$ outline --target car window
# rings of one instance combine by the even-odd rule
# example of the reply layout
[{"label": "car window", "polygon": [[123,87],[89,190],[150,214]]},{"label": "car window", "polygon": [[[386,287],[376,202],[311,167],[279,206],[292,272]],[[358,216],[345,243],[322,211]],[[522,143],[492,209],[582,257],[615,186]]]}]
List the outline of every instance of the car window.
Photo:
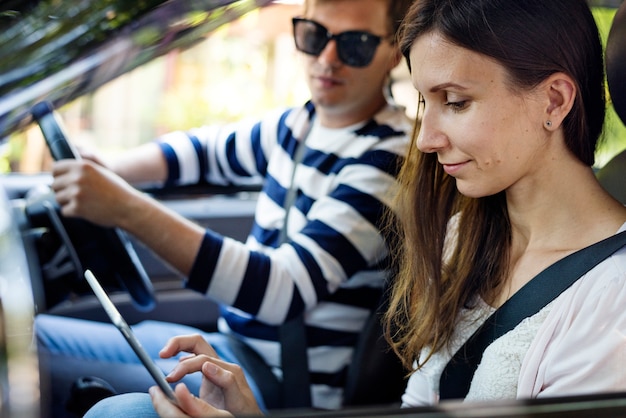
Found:
[{"label": "car window", "polygon": [[[611,103],[610,96],[607,88],[608,105],[604,131],[604,138],[596,154],[596,167],[602,167],[614,156],[624,149],[626,149],[626,128],[616,113]],[[592,8],[601,36],[603,44],[606,45],[606,43],[612,22],[616,12],[616,7],[620,5],[615,1],[614,7],[602,6]]]},{"label": "car window", "polygon": [[[299,13],[301,5],[297,2],[277,4],[252,11],[230,23],[221,26],[193,47],[185,50],[175,50],[111,81],[90,94],[80,97],[59,109],[71,139],[82,146],[96,148],[106,156],[151,140],[162,133],[178,129],[184,129],[209,123],[223,123],[262,114],[270,108],[299,104],[308,98],[308,92],[299,67],[298,57],[294,49],[289,18]],[[48,169],[50,160],[38,128],[33,125],[14,134],[0,146],[0,172],[37,173]],[[604,140],[597,151],[596,168],[602,167],[608,160],[626,147],[626,129],[615,113],[609,101]],[[395,74],[394,94],[399,102],[407,107],[407,114],[412,115],[416,99],[404,68],[398,68]],[[603,41],[605,41],[617,6],[603,1],[593,8]]]}]

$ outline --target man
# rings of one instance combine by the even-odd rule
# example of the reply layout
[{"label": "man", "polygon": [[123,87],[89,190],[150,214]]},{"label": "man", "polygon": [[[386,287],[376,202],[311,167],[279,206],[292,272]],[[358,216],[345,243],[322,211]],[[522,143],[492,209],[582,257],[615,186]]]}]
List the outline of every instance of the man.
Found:
[{"label": "man", "polygon": [[[224,360],[238,362],[229,348],[226,333],[249,345],[280,375],[280,350],[277,327],[304,312],[313,407],[334,408],[340,407],[345,374],[359,332],[379,300],[389,254],[382,228],[382,215],[391,202],[399,156],[405,153],[411,126],[402,109],[388,102],[385,91],[390,72],[402,60],[393,37],[410,1],[380,0],[307,0],[303,16],[293,20],[295,42],[303,57],[311,99],[304,107],[274,112],[255,124],[211,127],[169,134],[124,156],[106,168],[88,159],[58,161],[54,166],[53,190],[65,216],[79,216],[102,225],[119,227],[131,233],[187,278],[186,286],[223,304],[220,333],[203,335]],[[245,245],[205,229],[173,213],[127,184],[156,180],[168,184],[187,184],[205,179],[216,184],[245,184],[263,177],[264,181],[250,235]],[[35,320],[40,347],[55,363],[68,357],[81,358],[89,364],[100,361],[125,363],[119,370],[120,380],[132,372],[129,363],[142,367],[112,326],[41,315]],[[150,321],[134,327],[145,348],[157,359],[159,350],[171,336],[198,331],[187,327]],[[192,392],[197,392],[202,377],[198,374],[184,378]],[[177,360],[159,360],[168,372]],[[145,386],[136,390],[145,390],[154,384],[146,373]],[[251,380],[258,401],[264,403]]]}]

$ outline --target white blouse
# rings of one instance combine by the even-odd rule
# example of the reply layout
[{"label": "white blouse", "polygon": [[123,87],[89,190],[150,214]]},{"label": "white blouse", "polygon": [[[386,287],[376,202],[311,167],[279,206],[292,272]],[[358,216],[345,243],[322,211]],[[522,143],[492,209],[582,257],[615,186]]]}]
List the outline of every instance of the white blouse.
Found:
[{"label": "white blouse", "polygon": [[[626,247],[624,247],[595,267],[539,312],[521,322],[518,326],[495,341],[487,348],[473,378],[470,389],[465,401],[546,397],[617,391],[626,391],[626,275]],[[480,301],[475,309],[462,311],[449,349],[435,353],[427,363],[410,377],[402,399],[403,405],[408,407],[436,404],[439,399],[439,379],[444,368],[453,355],[495,309]],[[619,230],[626,230],[626,222]]]}]

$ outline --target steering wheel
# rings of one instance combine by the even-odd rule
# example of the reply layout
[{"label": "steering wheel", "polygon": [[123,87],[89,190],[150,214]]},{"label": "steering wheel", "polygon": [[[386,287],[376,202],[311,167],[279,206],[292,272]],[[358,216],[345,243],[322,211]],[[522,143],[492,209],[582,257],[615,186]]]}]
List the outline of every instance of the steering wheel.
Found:
[{"label": "steering wheel", "polygon": [[[47,301],[59,299],[64,290],[64,286],[58,286],[59,278],[70,276],[72,290],[84,290],[89,288],[83,276],[85,269],[90,269],[105,287],[119,285],[128,291],[135,306],[144,312],[151,309],[155,306],[154,288],[129,239],[123,231],[117,228],[102,227],[83,219],[65,217],[60,214],[60,209],[51,191],[48,187],[46,191],[36,193],[27,200],[26,214],[32,226],[43,228],[55,233],[53,237],[48,236],[39,243],[38,250],[42,264],[42,272]],[[49,102],[39,102],[30,111],[39,125],[54,160],[80,157],[66,137],[60,120]]]}]

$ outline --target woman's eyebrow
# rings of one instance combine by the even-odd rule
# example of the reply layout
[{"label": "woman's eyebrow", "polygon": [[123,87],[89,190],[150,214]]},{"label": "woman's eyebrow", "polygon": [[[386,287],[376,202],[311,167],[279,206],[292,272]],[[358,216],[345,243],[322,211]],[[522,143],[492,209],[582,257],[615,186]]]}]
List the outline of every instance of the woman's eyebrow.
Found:
[{"label": "woman's eyebrow", "polygon": [[451,82],[445,82],[436,85],[430,88],[428,92],[434,93],[445,89],[452,88],[450,87],[460,90],[467,90],[467,87],[457,83]]}]

